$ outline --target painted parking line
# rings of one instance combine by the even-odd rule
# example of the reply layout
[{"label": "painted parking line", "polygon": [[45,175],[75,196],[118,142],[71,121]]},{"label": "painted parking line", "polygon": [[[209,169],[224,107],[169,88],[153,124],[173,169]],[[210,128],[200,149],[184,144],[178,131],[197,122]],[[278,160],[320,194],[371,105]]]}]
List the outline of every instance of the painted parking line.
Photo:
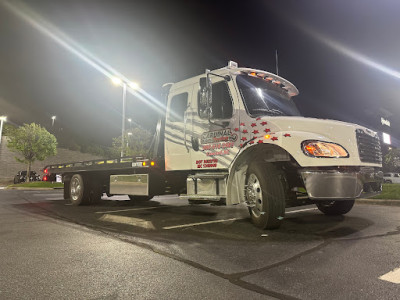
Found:
[{"label": "painted parking line", "polygon": [[31,194],[31,196],[38,197],[53,197],[57,196],[59,197],[63,197],[63,194],[61,193],[35,193]]},{"label": "painted parking line", "polygon": [[400,284],[400,268],[397,268],[392,271],[381,276],[379,279],[394,283],[399,284]]},{"label": "painted parking line", "polygon": [[[172,226],[167,226],[162,228],[166,230],[172,229],[189,227],[196,226],[211,224],[216,223],[221,223],[225,222],[234,221],[240,220],[247,219],[247,217],[245,218],[235,218],[220,220],[209,221],[194,223],[180,225]],[[306,211],[315,210],[318,208],[311,208],[307,209],[304,209],[287,212],[286,213],[286,214],[291,213],[301,212]]]},{"label": "painted parking line", "polygon": [[151,221],[149,221],[138,218],[129,217],[116,215],[105,214],[98,219],[106,222],[110,222],[122,224],[135,226],[140,227],[147,229],[152,229],[154,230],[155,228]]},{"label": "painted parking line", "polygon": [[118,212],[135,211],[146,210],[150,210],[152,209],[163,208],[167,206],[158,206],[156,207],[151,207],[135,208],[128,209],[116,210],[106,211],[102,211],[94,212],[97,214],[104,214]]},{"label": "painted parking line", "polygon": [[163,227],[162,229],[168,230],[171,229],[182,228],[196,226],[210,224],[216,223],[220,223],[232,221],[247,219],[248,218],[230,218],[232,219],[217,220],[209,221],[194,223],[180,225],[170,226]]},{"label": "painted parking line", "polygon": [[[100,219],[101,221],[105,221],[136,226],[148,229],[155,229],[155,228],[151,221],[148,221],[138,218],[129,217],[116,215],[112,215],[110,214],[118,212],[135,211],[148,210],[166,207],[167,206],[160,206],[156,207],[149,207],[135,208],[119,210],[105,211],[99,211],[94,213],[99,214],[104,214]],[[234,218],[208,221],[192,223],[170,226],[163,227],[162,229],[166,230],[191,227],[218,223],[231,222],[239,220],[247,219],[247,217],[243,218]],[[290,213],[294,213],[306,211],[316,210],[318,208],[310,208],[308,209],[304,209],[286,212],[286,214]]]}]

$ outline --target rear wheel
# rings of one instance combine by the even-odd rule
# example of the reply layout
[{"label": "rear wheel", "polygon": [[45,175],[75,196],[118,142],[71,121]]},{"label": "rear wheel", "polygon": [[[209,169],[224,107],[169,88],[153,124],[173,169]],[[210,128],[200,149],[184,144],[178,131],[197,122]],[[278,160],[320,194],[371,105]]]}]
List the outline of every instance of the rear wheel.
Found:
[{"label": "rear wheel", "polygon": [[320,211],[327,215],[342,215],[348,213],[352,208],[355,202],[355,200],[340,200],[338,201],[321,201],[316,203],[316,205]]},{"label": "rear wheel", "polygon": [[100,185],[92,185],[91,189],[90,187],[89,197],[89,201],[92,205],[93,204],[97,203],[101,201],[101,198],[103,194],[103,187]]},{"label": "rear wheel", "polygon": [[89,190],[86,185],[87,185],[84,181],[82,176],[79,174],[74,174],[71,179],[70,184],[70,200],[72,204],[77,206],[87,204],[89,201]]},{"label": "rear wheel", "polygon": [[274,229],[279,227],[284,216],[285,212],[285,204],[286,186],[283,172],[277,169],[273,164],[267,163],[265,164],[253,163],[249,166],[246,178],[246,188],[245,193],[246,197],[246,201],[249,205],[249,210],[252,221],[256,226],[265,229]]}]

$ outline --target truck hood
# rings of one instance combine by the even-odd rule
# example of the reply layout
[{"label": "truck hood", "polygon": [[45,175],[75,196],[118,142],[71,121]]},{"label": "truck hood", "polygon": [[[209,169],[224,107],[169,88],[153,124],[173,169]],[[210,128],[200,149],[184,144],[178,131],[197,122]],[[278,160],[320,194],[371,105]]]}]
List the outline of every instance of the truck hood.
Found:
[{"label": "truck hood", "polygon": [[321,136],[327,138],[335,140],[344,132],[350,133],[351,131],[354,135],[355,130],[359,128],[368,131],[371,135],[372,131],[364,127],[355,124],[339,121],[326,119],[322,119],[299,117],[269,117],[265,118],[271,126],[277,131],[302,131],[316,134]]},{"label": "truck hood", "polygon": [[[361,151],[366,155],[370,155],[372,150],[372,144],[376,143],[377,133],[365,127],[355,124],[332,120],[298,117],[267,117],[257,118],[250,126],[257,125],[256,130],[260,132],[270,132],[271,142],[279,145],[293,156],[301,166],[344,165],[354,165],[361,166],[365,165],[372,166],[377,166],[377,163],[370,163],[365,158],[363,163],[360,159],[359,146],[357,136],[363,136],[360,141],[363,145]],[[336,143],[345,148],[349,154],[348,158],[315,159],[307,157],[302,151],[300,146],[304,140],[316,140]]]}]

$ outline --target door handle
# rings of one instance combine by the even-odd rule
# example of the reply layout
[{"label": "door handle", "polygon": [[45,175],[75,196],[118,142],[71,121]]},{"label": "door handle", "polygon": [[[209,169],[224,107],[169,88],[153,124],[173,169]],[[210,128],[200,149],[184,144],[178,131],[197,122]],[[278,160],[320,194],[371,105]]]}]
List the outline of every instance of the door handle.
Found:
[{"label": "door handle", "polygon": [[195,151],[199,151],[199,139],[193,136],[191,136],[191,141],[193,150]]},{"label": "door handle", "polygon": [[184,145],[186,148],[187,152],[189,152],[189,147],[187,146],[186,137],[186,131],[187,115],[187,109],[184,113]]}]

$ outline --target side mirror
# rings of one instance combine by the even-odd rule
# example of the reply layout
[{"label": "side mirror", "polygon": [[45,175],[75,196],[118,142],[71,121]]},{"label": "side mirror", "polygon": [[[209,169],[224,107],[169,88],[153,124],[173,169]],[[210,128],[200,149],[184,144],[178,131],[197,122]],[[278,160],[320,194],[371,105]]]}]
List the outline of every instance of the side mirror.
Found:
[{"label": "side mirror", "polygon": [[223,78],[226,81],[230,81],[231,77],[228,75],[223,76],[221,75],[212,73],[210,70],[206,69],[206,77],[200,78],[199,105],[199,112],[201,117],[204,118],[208,118],[209,123],[217,125],[224,127],[226,127],[226,125],[214,123],[211,120],[213,116],[212,107],[212,86],[211,75]]}]

